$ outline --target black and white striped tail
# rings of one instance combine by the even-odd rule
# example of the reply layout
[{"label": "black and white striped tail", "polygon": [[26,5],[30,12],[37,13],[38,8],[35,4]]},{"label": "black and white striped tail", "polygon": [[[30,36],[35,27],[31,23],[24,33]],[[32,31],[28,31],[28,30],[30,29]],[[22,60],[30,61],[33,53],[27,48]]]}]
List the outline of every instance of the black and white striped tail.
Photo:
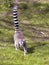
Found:
[{"label": "black and white striped tail", "polygon": [[14,21],[15,31],[18,30],[19,30],[19,25],[18,20],[18,16],[17,12],[18,6],[14,6],[13,11],[13,15]]}]

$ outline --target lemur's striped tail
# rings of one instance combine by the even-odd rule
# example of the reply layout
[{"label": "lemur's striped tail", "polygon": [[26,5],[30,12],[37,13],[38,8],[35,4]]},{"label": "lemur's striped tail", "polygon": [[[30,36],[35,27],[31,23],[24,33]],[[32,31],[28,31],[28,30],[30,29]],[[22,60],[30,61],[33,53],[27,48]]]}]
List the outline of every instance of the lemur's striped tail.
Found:
[{"label": "lemur's striped tail", "polygon": [[18,30],[19,30],[19,25],[18,20],[18,16],[17,12],[18,6],[16,6],[18,5],[14,6],[13,11],[13,17],[14,19],[15,31]]}]

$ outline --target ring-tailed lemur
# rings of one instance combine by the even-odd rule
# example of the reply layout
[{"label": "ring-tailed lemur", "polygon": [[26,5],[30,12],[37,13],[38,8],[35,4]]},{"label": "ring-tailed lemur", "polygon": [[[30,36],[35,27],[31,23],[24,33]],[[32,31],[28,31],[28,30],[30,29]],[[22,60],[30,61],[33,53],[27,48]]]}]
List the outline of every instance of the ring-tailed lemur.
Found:
[{"label": "ring-tailed lemur", "polygon": [[19,28],[18,17],[17,11],[18,7],[16,4],[13,9],[13,13],[14,21],[15,29],[14,38],[14,42],[16,50],[20,48],[22,44],[24,51],[24,56],[27,52],[26,44],[26,40],[25,40],[23,35]]}]

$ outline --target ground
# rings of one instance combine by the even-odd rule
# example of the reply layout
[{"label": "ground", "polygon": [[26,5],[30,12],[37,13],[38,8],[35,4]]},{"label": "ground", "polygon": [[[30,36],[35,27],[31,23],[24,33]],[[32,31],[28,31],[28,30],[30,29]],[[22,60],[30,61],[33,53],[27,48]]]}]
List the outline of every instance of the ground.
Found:
[{"label": "ground", "polygon": [[[20,50],[16,51],[14,45],[13,37],[14,33],[14,29],[13,18],[12,16],[4,16],[6,15],[0,16],[0,65],[49,65],[49,13],[48,11],[47,13],[45,8],[44,10],[44,14],[42,14],[43,12],[42,11],[40,12],[39,10],[39,15],[35,15],[35,10],[37,9],[34,9],[34,14],[31,20],[20,20],[19,25],[20,23],[20,29],[23,33],[27,43],[27,50],[28,52],[26,56],[23,55],[23,49],[21,48]],[[36,13],[38,13],[37,10]]]}]

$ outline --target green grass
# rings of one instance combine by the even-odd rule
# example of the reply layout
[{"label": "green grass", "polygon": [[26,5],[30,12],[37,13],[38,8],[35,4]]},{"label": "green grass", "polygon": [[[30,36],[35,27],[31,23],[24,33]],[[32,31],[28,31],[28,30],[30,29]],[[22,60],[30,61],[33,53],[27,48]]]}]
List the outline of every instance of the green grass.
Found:
[{"label": "green grass", "polygon": [[[41,45],[38,46],[37,44],[35,45],[31,43],[29,44],[32,46],[29,46],[33,48],[30,49],[30,52],[28,49],[28,53],[25,57],[23,54],[23,51],[21,50],[16,51],[13,44],[9,43],[5,43],[1,42],[0,45],[0,65],[26,65],[24,64],[29,65],[33,65],[31,64],[36,65],[44,65],[49,64],[49,44],[47,43],[45,43],[45,46],[42,42],[43,45],[39,46]],[[33,45],[34,45],[35,46],[33,46]]]},{"label": "green grass", "polygon": [[[28,52],[26,56],[23,55],[23,49],[21,49],[17,51],[15,50],[15,47],[14,48],[13,35],[14,35],[14,24],[13,24],[13,20],[12,19],[14,19],[10,16],[10,17],[5,17],[5,16],[4,17],[0,17],[0,65],[49,65],[49,12],[47,13],[45,11],[48,11],[45,9],[46,8],[47,4],[46,5],[45,4],[40,4],[40,7],[44,7],[44,12],[43,12],[43,9],[42,9],[42,13],[41,12],[34,12],[34,9],[35,11],[40,11],[38,10],[39,5],[35,8],[35,6],[32,5],[33,6],[33,10],[32,10],[32,7],[31,10],[30,9],[29,10],[28,9],[24,11],[23,9],[23,11],[24,13],[21,16],[19,16],[19,20],[20,20],[19,24],[20,24],[20,30],[22,30],[23,33],[25,37],[27,43],[27,49],[28,49]],[[30,11],[33,11],[33,13],[31,12],[31,15],[30,16],[27,15],[30,14]],[[45,35],[42,35],[41,32],[44,32],[45,33]],[[27,18],[29,17],[29,19],[26,20],[26,16]],[[32,15],[32,18],[30,19],[30,16]],[[25,14],[26,12],[27,14]],[[28,13],[27,12],[28,11]],[[44,6],[45,5],[45,6]],[[39,8],[40,9],[40,8]],[[45,13],[44,13],[45,12]],[[42,14],[43,13],[43,14]],[[28,17],[27,16],[28,16]],[[23,18],[23,19],[22,18]]]}]

